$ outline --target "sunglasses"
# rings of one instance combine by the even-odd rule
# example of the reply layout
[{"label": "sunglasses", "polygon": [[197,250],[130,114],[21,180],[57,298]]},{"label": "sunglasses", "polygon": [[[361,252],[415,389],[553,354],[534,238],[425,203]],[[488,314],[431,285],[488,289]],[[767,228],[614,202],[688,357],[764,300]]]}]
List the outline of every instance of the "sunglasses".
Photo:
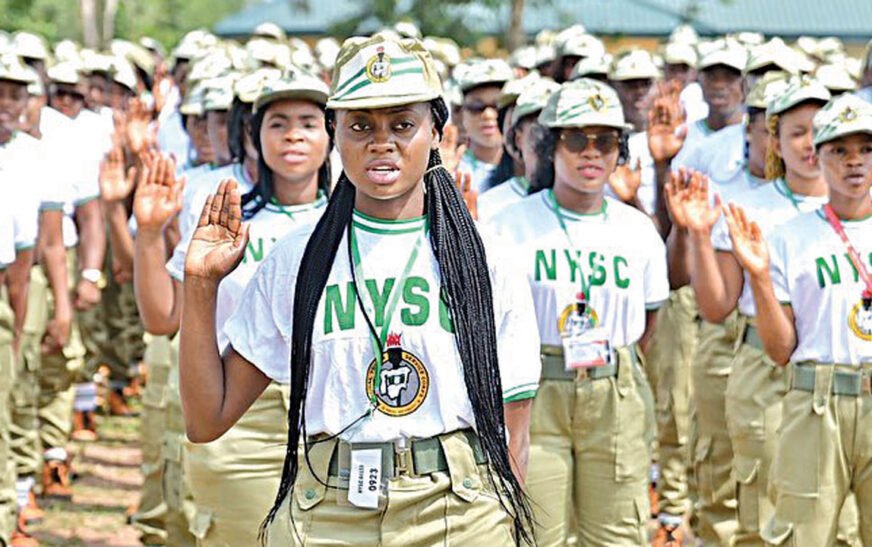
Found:
[{"label": "sunglasses", "polygon": [[604,133],[588,134],[581,131],[575,131],[571,130],[561,132],[560,136],[560,140],[569,152],[578,153],[584,151],[592,141],[595,148],[602,154],[609,154],[615,151],[618,147],[620,143],[620,138],[618,134],[614,133]]},{"label": "sunglasses", "polygon": [[69,97],[75,100],[83,101],[85,96],[76,91],[62,88],[55,89],[54,95],[58,98]]},{"label": "sunglasses", "polygon": [[498,105],[495,103],[486,103],[477,101],[475,102],[465,103],[463,106],[464,109],[472,113],[477,114],[481,114],[490,107],[496,111],[498,109]]}]

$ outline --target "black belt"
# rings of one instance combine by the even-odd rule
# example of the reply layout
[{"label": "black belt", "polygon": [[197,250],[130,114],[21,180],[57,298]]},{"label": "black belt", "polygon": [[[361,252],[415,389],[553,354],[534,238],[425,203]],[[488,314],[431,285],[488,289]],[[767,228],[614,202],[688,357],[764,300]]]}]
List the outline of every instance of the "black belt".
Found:
[{"label": "black belt", "polygon": [[[382,456],[382,468],[385,479],[400,475],[423,476],[438,472],[447,472],[449,467],[440,438],[436,437],[409,440],[409,447],[403,448],[393,442],[371,443],[354,443],[355,448],[380,449]],[[341,440],[333,451],[329,467],[329,476],[338,478],[340,482],[339,487],[346,487],[349,474],[350,462],[339,462],[339,444],[346,442]],[[470,429],[463,431],[473,452],[476,464],[482,465],[488,462],[476,433]]]}]

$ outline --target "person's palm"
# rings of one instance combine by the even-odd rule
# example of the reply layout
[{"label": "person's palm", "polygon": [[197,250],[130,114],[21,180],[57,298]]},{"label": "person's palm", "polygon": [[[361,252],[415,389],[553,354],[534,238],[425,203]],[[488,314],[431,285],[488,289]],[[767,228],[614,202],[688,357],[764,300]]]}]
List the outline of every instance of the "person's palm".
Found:
[{"label": "person's palm", "polygon": [[131,103],[131,109],[127,119],[126,129],[128,146],[133,153],[138,153],[146,149],[148,144],[150,135],[149,126],[151,120],[148,112],[144,105],[138,100],[134,99]]},{"label": "person's palm", "polygon": [[471,177],[471,173],[462,173],[458,171],[455,174],[455,184],[463,199],[473,219],[478,219],[477,206],[478,192],[472,188]]},{"label": "person's palm", "polygon": [[733,244],[733,253],[740,265],[752,275],[759,275],[768,271],[770,260],[768,246],[757,223],[748,220],[743,209],[735,204],[730,204],[725,213],[729,231]]},{"label": "person's palm", "polygon": [[668,84],[661,84],[658,89],[658,95],[655,99],[652,107],[649,112],[648,129],[647,133],[649,150],[655,162],[659,163],[671,161],[679,152],[684,144],[686,133],[684,113],[680,103],[678,90],[675,86]]},{"label": "person's palm", "polygon": [[721,208],[719,198],[715,197],[714,206],[710,203],[708,179],[697,172],[692,172],[688,189],[684,197],[682,206],[684,211],[685,221],[689,230],[702,233],[710,233],[721,214]]},{"label": "person's palm", "polygon": [[136,171],[133,167],[129,173],[125,173],[125,167],[123,153],[120,147],[114,147],[106,156],[100,166],[100,180],[101,196],[105,202],[119,201],[127,198],[133,190]]},{"label": "person's palm", "polygon": [[134,199],[133,212],[136,219],[138,228],[142,230],[162,230],[173,217],[181,210],[184,181],[175,179],[175,165],[174,160],[157,155],[146,161]]},{"label": "person's palm", "polygon": [[612,190],[615,194],[622,202],[629,203],[635,199],[642,182],[641,165],[641,161],[637,160],[635,168],[631,168],[626,164],[618,166],[609,178],[609,184]]},{"label": "person's palm", "polygon": [[467,148],[465,144],[459,144],[458,139],[459,133],[458,128],[454,125],[449,123],[445,126],[440,144],[440,156],[442,160],[442,164],[449,173],[454,173],[461,159]]},{"label": "person's palm", "polygon": [[248,239],[248,227],[241,222],[241,197],[237,188],[237,182],[231,179],[222,182],[215,195],[209,197],[206,202],[188,248],[185,265],[185,278],[195,277],[218,282],[237,267],[243,257]]}]

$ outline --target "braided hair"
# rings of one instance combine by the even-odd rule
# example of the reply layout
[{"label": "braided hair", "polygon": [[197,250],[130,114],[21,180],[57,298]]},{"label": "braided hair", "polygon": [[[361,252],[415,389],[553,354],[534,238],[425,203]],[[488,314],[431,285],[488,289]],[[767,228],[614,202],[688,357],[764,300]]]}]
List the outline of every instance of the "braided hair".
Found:
[{"label": "braided hair", "polygon": [[[532,512],[522,487],[511,470],[506,439],[494,317],[492,290],[484,247],[473,220],[449,173],[442,167],[438,150],[431,150],[427,170],[424,175],[426,212],[430,228],[429,237],[442,279],[441,294],[452,315],[456,343],[463,365],[464,379],[476,422],[480,441],[489,463],[488,477],[504,508],[514,520],[516,542],[532,543]],[[293,307],[290,400],[288,415],[289,432],[280,487],[273,506],[261,526],[260,539],[265,540],[267,527],[275,518],[284,499],[292,494],[298,471],[298,448],[302,439],[308,465],[308,451],[305,410],[310,378],[312,340],[316,312],[341,242],[351,220],[356,190],[343,171],[326,209],[307,243],[299,269]],[[431,101],[431,114],[440,134],[448,118],[448,110],[441,98]]]},{"label": "braided hair", "polygon": [[[265,117],[268,108],[261,108],[254,115],[251,121],[249,135],[258,153],[258,180],[252,189],[242,197],[243,220],[249,220],[268,204],[275,197],[275,192],[272,169],[265,162],[260,134]],[[333,139],[331,133],[327,148],[328,153],[318,172],[318,189],[326,195],[330,196],[331,169],[330,160],[330,152],[333,147]],[[327,115],[323,105],[318,105],[325,114],[325,124]]]}]

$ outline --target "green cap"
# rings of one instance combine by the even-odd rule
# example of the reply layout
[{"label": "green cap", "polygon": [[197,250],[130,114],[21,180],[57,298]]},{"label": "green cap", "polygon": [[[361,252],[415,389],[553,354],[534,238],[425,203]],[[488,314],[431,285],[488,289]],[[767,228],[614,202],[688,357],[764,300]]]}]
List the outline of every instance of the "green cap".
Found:
[{"label": "green cap", "polygon": [[872,104],[852,94],[844,94],[831,101],[815,115],[813,123],[814,131],[813,142],[815,146],[825,143],[846,135],[862,133],[872,134]]},{"label": "green cap", "polygon": [[708,44],[705,48],[705,53],[701,53],[697,69],[702,70],[718,65],[724,65],[735,69],[741,72],[746,68],[748,53],[744,46],[735,40],[731,39],[720,39]]},{"label": "green cap", "polygon": [[551,94],[560,89],[560,85],[549,78],[539,78],[524,90],[520,93],[515,103],[515,107],[512,113],[511,125],[514,126],[523,118],[541,111],[546,105]]},{"label": "green cap", "polygon": [[461,91],[465,93],[470,90],[476,87],[487,84],[492,84],[501,86],[514,78],[514,72],[506,61],[495,59],[481,59],[468,61],[466,70],[462,71],[462,76],[458,81]]},{"label": "green cap", "polygon": [[745,98],[745,105],[749,107],[760,109],[766,109],[770,101],[777,95],[781,94],[787,88],[790,76],[788,73],[780,71],[770,71],[757,80]]},{"label": "green cap", "polygon": [[302,99],[311,101],[320,105],[326,105],[329,94],[329,90],[326,84],[318,78],[299,69],[292,69],[283,73],[279,78],[271,79],[264,81],[261,91],[254,104],[255,112],[276,101],[283,99]]},{"label": "green cap", "polygon": [[380,33],[368,38],[353,37],[345,41],[337,58],[327,107],[333,109],[351,109],[382,108],[429,101],[442,96],[442,86],[431,56],[420,41],[412,39],[395,40]]},{"label": "green cap", "polygon": [[570,75],[569,80],[575,80],[584,77],[596,75],[607,77],[613,60],[611,54],[606,54],[600,57],[592,57],[581,59],[574,67]]},{"label": "green cap", "polygon": [[653,57],[649,52],[641,49],[632,49],[619,54],[614,59],[610,68],[608,78],[613,81],[619,81],[639,79],[657,79],[660,75],[660,71],[657,66]]},{"label": "green cap", "polygon": [[36,73],[25,66],[17,55],[10,53],[0,55],[0,80],[5,80],[17,82],[23,84],[31,84],[37,81]]},{"label": "green cap", "polygon": [[831,95],[828,89],[820,82],[815,79],[808,76],[798,76],[790,79],[786,87],[778,93],[773,95],[770,100],[766,110],[767,117],[780,114],[806,101],[815,100],[825,103],[831,99]]},{"label": "green cap", "polygon": [[622,130],[628,130],[632,127],[626,123],[620,101],[616,92],[612,87],[597,81],[586,78],[565,83],[556,91],[551,94],[545,107],[539,117],[539,123],[547,127],[572,127],[603,126],[612,127]]}]

